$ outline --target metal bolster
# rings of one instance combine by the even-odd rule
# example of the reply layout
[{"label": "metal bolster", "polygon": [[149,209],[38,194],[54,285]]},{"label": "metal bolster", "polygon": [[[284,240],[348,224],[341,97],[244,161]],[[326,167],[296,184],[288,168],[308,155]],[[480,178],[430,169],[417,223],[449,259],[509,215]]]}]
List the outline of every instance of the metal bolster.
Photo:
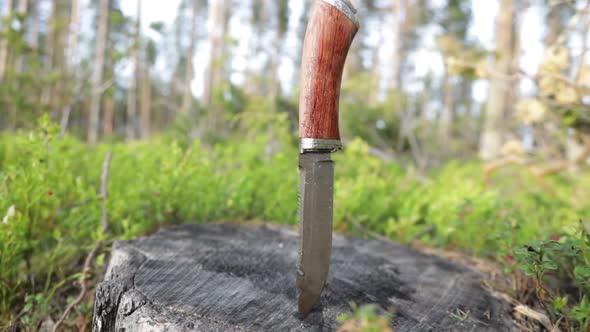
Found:
[{"label": "metal bolster", "polygon": [[360,22],[357,16],[357,11],[350,1],[351,0],[322,0],[325,2],[335,7],[348,17],[358,29],[360,26]]},{"label": "metal bolster", "polygon": [[327,152],[325,151],[331,152],[335,152],[342,149],[342,144],[340,140],[325,139],[303,138],[300,141],[300,153],[316,151]]}]

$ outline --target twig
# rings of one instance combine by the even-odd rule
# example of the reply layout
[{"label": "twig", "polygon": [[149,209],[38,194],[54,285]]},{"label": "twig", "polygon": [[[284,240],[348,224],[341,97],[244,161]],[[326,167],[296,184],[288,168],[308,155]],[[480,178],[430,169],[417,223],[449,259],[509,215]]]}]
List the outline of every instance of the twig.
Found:
[{"label": "twig", "polygon": [[88,255],[85,260],[82,275],[80,281],[81,285],[81,289],[79,294],[77,298],[67,307],[65,311],[57,322],[56,322],[52,331],[56,332],[60,326],[68,316],[73,309],[83,300],[86,295],[88,288],[87,277],[91,270],[91,265],[94,258],[96,254],[102,245],[102,241],[98,241]]},{"label": "twig", "polygon": [[[74,94],[72,98],[67,102],[65,106],[62,110],[62,116],[60,122],[60,132],[59,137],[62,138],[65,136],[68,126],[71,112],[74,105],[79,102],[82,98],[83,83],[80,83],[79,76],[81,76],[74,73],[72,77],[73,79],[79,81],[74,87]],[[84,78],[88,79],[89,75],[84,75],[83,74]],[[82,80],[85,81],[85,79]]]},{"label": "twig", "polygon": [[391,240],[384,236],[368,229],[363,226],[359,221],[354,218],[349,218],[349,219],[353,225],[354,226],[362,232],[369,236],[377,239],[383,241],[390,242]]},{"label": "twig", "polygon": [[89,204],[94,202],[96,200],[93,198],[89,198],[91,199],[86,199],[82,201],[76,202],[71,203],[58,208],[55,212],[56,213],[60,213],[79,207]]},{"label": "twig", "polygon": [[103,164],[101,179],[101,193],[100,193],[102,201],[102,220],[103,232],[107,232],[109,227],[107,206],[108,192],[108,180],[110,165],[112,158],[112,151],[109,151],[107,154]]},{"label": "twig", "polygon": [[105,82],[103,82],[103,84],[99,86],[99,90],[101,94],[105,92],[107,90],[112,86],[113,86],[115,82],[115,81],[113,77]]},{"label": "twig", "polygon": [[10,326],[10,331],[18,331],[18,326],[20,322],[20,319],[25,315],[29,313],[29,311],[23,308],[16,316],[13,320],[13,322]]},{"label": "twig", "polygon": [[490,162],[489,164],[485,165],[484,170],[484,178],[488,182],[492,175],[497,169],[513,164],[522,165],[526,165],[526,161],[524,158],[515,156],[509,156],[502,159]]},{"label": "twig", "polygon": [[[68,306],[60,318],[55,324],[52,330],[53,332],[57,332],[60,326],[70,314],[72,310],[77,310],[77,306],[85,297],[88,291],[88,277],[91,271],[94,258],[102,246],[103,241],[99,240],[95,244],[91,251],[88,254],[85,260],[82,272],[82,276],[80,278],[81,289],[79,294],[75,300]],[[102,214],[102,220],[103,232],[106,232],[108,228],[108,217],[106,207],[106,202],[108,195],[107,185],[110,165],[112,157],[112,152],[110,150],[106,156],[103,166],[101,181]]]},{"label": "twig", "polygon": [[580,21],[583,14],[587,14],[589,9],[587,5],[583,10],[577,13],[571,17],[567,24],[565,28],[562,32],[555,44],[558,45],[562,44],[561,45],[565,44],[567,38],[570,32],[577,26]]},{"label": "twig", "polygon": [[514,312],[529,318],[539,323],[549,331],[559,331],[558,327],[554,326],[547,315],[540,312],[536,311],[525,305],[520,304],[522,305],[518,305],[514,308]]}]

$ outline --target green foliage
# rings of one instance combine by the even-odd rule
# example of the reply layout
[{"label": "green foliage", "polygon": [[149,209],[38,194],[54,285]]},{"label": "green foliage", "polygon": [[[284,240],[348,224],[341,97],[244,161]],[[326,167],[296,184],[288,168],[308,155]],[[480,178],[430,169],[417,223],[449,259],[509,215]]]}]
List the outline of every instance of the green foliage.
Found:
[{"label": "green foliage", "polygon": [[350,305],[352,310],[350,314],[343,314],[338,317],[338,321],[343,325],[337,330],[340,332],[392,332],[393,330],[389,325],[393,315],[391,313],[383,312],[385,310],[380,310],[377,305],[373,304],[363,305],[359,307],[356,303],[351,303]]},{"label": "green foliage", "polygon": [[464,0],[450,0],[444,8],[439,19],[440,24],[445,32],[460,38],[464,39],[467,33],[467,29],[472,15],[471,3]]},{"label": "green foliage", "polygon": [[399,118],[407,104],[407,96],[403,93],[399,91],[392,91],[387,101],[376,103],[367,103],[367,96],[371,96],[376,88],[377,90],[378,83],[370,74],[362,73],[350,77],[343,85],[342,99],[340,113],[340,123],[344,137],[361,137],[365,139],[374,146],[379,146],[385,148],[389,148],[397,146],[400,125]]},{"label": "green foliage", "polygon": [[278,29],[279,36],[283,37],[287,31],[288,27],[289,19],[289,4],[287,0],[279,0],[281,1],[277,1],[277,13]]},{"label": "green foliage", "polygon": [[[283,224],[297,224],[297,146],[291,135],[287,113],[262,114],[263,100],[246,107],[244,112],[229,116],[240,137],[230,137],[210,146],[186,138],[180,141],[169,135],[145,142],[123,143],[104,143],[90,147],[70,137],[57,139],[58,128],[46,118],[40,119],[38,131],[0,137],[0,267],[0,309],[0,326],[13,319],[15,314],[28,306],[32,308],[26,315],[31,322],[40,315],[58,312],[68,295],[66,286],[80,277],[79,262],[98,240],[129,239],[149,233],[164,225],[182,223],[261,219]],[[590,176],[586,174],[576,176],[560,175],[547,180],[556,189],[554,194],[545,193],[533,178],[513,169],[502,170],[490,185],[485,184],[480,163],[452,163],[424,178],[393,163],[385,162],[370,155],[368,144],[358,139],[347,144],[345,151],[336,155],[335,227],[340,231],[358,233],[366,229],[403,242],[418,240],[434,246],[453,248],[506,263],[508,274],[517,270],[506,260],[514,255],[526,264],[522,267],[542,284],[550,271],[569,288],[574,287],[579,296],[544,288],[553,295],[544,302],[553,307],[556,317],[560,314],[579,326],[589,323],[582,318],[588,313],[589,233],[579,230],[574,220],[590,220],[590,204],[583,198],[590,196]],[[108,151],[114,152],[109,179],[108,211],[111,228],[105,239],[101,227],[101,199],[99,192],[102,163]],[[559,241],[537,242],[555,234],[561,235]],[[535,248],[532,254],[516,248]],[[99,256],[97,263],[104,264],[105,256]]]},{"label": "green foliage", "polygon": [[[567,321],[569,326],[575,325],[582,331],[587,331],[590,326],[590,232],[581,220],[578,228],[566,229],[567,236],[554,235],[551,240],[536,241],[516,250],[516,256],[524,273],[533,277],[536,283],[536,293],[539,300],[543,302],[555,321],[560,320]],[[562,290],[567,288],[567,284],[574,284],[578,291],[570,294]],[[563,287],[555,287],[556,282],[566,281],[566,285],[558,285]]]}]

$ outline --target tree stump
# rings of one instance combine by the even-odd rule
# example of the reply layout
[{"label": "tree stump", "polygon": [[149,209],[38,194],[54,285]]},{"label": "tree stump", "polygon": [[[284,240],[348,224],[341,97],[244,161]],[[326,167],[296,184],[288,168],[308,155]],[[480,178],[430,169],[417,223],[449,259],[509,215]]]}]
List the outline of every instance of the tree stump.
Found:
[{"label": "tree stump", "polygon": [[338,329],[337,316],[350,311],[350,303],[363,304],[374,303],[393,314],[391,325],[397,332],[410,331],[517,331],[512,322],[509,305],[489,295],[480,285],[480,275],[476,272],[436,257],[423,254],[409,247],[382,241],[350,238],[336,235],[333,241],[333,252],[328,282],[319,304],[304,320],[297,315],[295,282],[298,245],[298,233],[292,230],[265,226],[217,225],[189,225],[163,230],[154,235],[134,241],[121,241],[115,242],[104,282],[97,287],[93,325],[93,331],[330,331]]}]

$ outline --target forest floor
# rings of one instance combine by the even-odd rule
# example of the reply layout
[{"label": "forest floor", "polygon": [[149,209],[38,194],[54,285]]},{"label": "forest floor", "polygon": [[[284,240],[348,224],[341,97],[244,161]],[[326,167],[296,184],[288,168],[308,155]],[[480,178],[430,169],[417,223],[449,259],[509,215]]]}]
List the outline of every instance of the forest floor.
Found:
[{"label": "forest floor", "polygon": [[[151,233],[162,227],[184,223],[205,223],[217,220],[268,220],[281,225],[297,225],[297,146],[289,140],[281,141],[282,150],[270,153],[265,148],[268,137],[257,137],[257,142],[229,141],[212,146],[160,137],[147,142],[121,143],[102,143],[91,147],[71,137],[57,138],[58,129],[50,123],[43,123],[37,132],[0,136],[0,267],[0,289],[0,330],[16,326],[26,331],[63,319],[63,326],[88,327],[92,313],[92,293],[108,259],[110,244],[117,239],[129,240]],[[426,174],[419,174],[414,169],[372,157],[365,142],[356,140],[349,143],[343,153],[336,154],[335,211],[334,227],[338,233],[379,238],[413,245],[422,250],[479,269],[490,276],[487,287],[514,304],[518,317],[528,324],[541,325],[550,330],[587,332],[590,327],[590,200],[590,172],[557,174],[547,177],[543,186],[525,170],[515,167],[500,170],[486,181],[482,164],[475,162],[451,162]]]}]

